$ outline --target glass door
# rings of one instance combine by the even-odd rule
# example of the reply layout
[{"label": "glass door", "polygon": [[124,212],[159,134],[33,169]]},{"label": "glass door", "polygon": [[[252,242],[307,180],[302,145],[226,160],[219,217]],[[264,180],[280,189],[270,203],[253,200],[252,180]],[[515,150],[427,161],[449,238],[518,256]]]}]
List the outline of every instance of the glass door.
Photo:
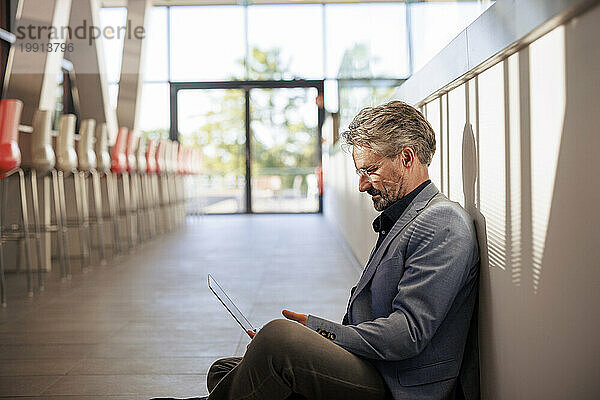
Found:
[{"label": "glass door", "polygon": [[321,163],[321,126],[323,122],[324,111],[322,107],[323,81],[291,81],[174,82],[170,82],[171,116],[170,138],[181,142],[184,146],[200,148],[203,156],[203,171],[201,175],[189,177],[186,187],[186,196],[188,200],[188,214],[273,213],[295,213],[320,212],[322,202],[317,173]]},{"label": "glass door", "polygon": [[315,87],[307,88],[254,88],[250,90],[251,174],[251,197],[252,211],[260,213],[275,212],[295,213],[319,211],[319,193],[317,177],[315,172],[320,163],[318,151],[318,109],[315,101],[318,93]]},{"label": "glass door", "polygon": [[222,214],[247,212],[246,205],[246,98],[244,89],[186,89],[177,92],[177,111],[179,139],[184,146],[201,148],[203,172],[186,190],[194,192],[188,196],[191,200],[188,209],[188,213]]}]

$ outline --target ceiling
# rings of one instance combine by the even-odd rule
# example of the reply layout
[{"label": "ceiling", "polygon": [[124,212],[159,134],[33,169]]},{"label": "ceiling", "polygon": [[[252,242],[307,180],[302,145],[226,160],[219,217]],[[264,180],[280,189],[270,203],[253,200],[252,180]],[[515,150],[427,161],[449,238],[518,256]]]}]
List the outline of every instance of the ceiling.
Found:
[{"label": "ceiling", "polygon": [[[174,6],[189,5],[228,5],[251,4],[312,4],[345,3],[389,3],[406,2],[403,0],[372,0],[368,1],[360,0],[152,0],[152,3],[157,6],[165,6],[170,5]],[[127,0],[101,0],[100,2],[103,7],[121,7],[127,5]],[[409,2],[424,2],[413,0]],[[444,0],[432,0],[435,1],[446,1]],[[461,1],[469,1],[467,0],[458,0]]]}]

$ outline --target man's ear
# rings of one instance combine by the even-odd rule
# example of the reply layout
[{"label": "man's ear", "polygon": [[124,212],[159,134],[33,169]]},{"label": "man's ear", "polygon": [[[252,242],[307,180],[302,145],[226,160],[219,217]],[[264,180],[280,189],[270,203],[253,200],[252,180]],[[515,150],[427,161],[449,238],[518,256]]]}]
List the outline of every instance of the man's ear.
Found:
[{"label": "man's ear", "polygon": [[412,167],[414,164],[416,160],[416,156],[413,150],[409,147],[405,147],[399,155],[399,159],[403,167],[408,168]]}]

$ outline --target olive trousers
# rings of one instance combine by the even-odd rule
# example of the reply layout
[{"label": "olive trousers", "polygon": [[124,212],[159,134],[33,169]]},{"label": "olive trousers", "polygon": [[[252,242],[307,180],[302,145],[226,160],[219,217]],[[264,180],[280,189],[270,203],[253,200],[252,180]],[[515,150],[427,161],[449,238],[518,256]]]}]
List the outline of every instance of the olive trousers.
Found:
[{"label": "olive trousers", "polygon": [[292,321],[281,319],[277,319],[264,326],[251,341],[243,358],[233,357],[218,360],[210,367],[207,378],[209,400],[321,400],[383,400],[389,398],[385,383],[377,370],[370,362],[349,352],[312,330]]}]

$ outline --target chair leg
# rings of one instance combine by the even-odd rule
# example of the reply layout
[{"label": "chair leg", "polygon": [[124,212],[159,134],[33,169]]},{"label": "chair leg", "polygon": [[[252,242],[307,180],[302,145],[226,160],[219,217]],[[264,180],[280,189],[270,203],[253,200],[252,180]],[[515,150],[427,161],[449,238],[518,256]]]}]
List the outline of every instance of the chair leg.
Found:
[{"label": "chair leg", "polygon": [[144,238],[142,222],[143,211],[143,197],[141,191],[141,175],[139,174],[134,175],[135,179],[135,207],[136,207],[134,211],[136,216],[137,230],[137,243],[140,244],[142,243]]},{"label": "chair leg", "polygon": [[77,215],[77,228],[79,237],[81,268],[82,271],[86,271],[89,266],[89,258],[87,253],[85,233],[85,221],[83,209],[82,187],[81,176],[79,172],[73,172],[72,177],[73,175],[74,191]]},{"label": "chair leg", "polygon": [[171,231],[173,230],[173,194],[174,194],[172,186],[172,176],[171,174],[167,174],[166,178],[167,182],[167,206],[168,226],[168,230]]},{"label": "chair leg", "polygon": [[0,180],[1,201],[0,208],[0,303],[3,308],[7,307],[6,296],[6,286],[4,271],[3,242],[2,241],[2,224],[4,220],[4,216],[6,207],[6,193],[5,177]]},{"label": "chair leg", "polygon": [[149,182],[150,176],[145,174],[142,178],[142,194],[144,201],[144,213],[146,229],[147,238],[151,239],[153,235],[152,230],[152,213],[151,209],[152,205],[151,200],[151,192],[149,189]]},{"label": "chair leg", "polygon": [[109,202],[109,214],[111,219],[113,223],[113,246],[117,254],[120,254],[122,250],[121,247],[120,240],[119,219],[117,214],[118,194],[117,189],[118,189],[115,181],[116,177],[111,172],[107,172],[106,175],[107,190]]},{"label": "chair leg", "polygon": [[32,275],[30,254],[29,241],[30,237],[29,228],[29,222],[26,191],[24,171],[21,169],[18,170],[21,199],[21,212],[22,210],[21,220],[23,225],[23,229],[25,253],[27,284],[28,296],[33,298]]},{"label": "chair leg", "polygon": [[163,222],[164,222],[163,203],[163,192],[162,176],[157,174],[155,183],[156,191],[156,209],[157,215],[156,219],[157,223],[157,233],[162,234],[165,232]]},{"label": "chair leg", "polygon": [[178,175],[178,189],[179,217],[179,223],[182,224],[185,222],[185,193],[184,180],[184,176],[180,175],[179,177]]},{"label": "chair leg", "polygon": [[147,238],[149,239],[153,237],[153,233],[152,208],[152,203],[150,185],[150,181],[151,177],[148,175],[144,175],[142,178],[142,194],[144,201],[144,211]]},{"label": "chair leg", "polygon": [[34,222],[36,245],[37,258],[38,262],[37,266],[38,282],[38,286],[40,291],[44,291],[44,284],[42,260],[41,241],[40,216],[39,206],[38,189],[37,183],[38,183],[36,171],[32,168],[30,178],[31,182],[33,214]]},{"label": "chair leg", "polygon": [[161,218],[161,233],[165,233],[168,232],[168,198],[167,179],[167,175],[159,175],[160,192],[159,203]]},{"label": "chair leg", "polygon": [[[137,229],[137,202],[136,185],[135,174],[128,175],[129,187],[129,203],[130,227],[130,234],[132,238],[132,245],[135,246],[138,242],[139,231]],[[132,220],[136,219],[136,221]]]},{"label": "chair leg", "polygon": [[102,196],[99,175],[94,169],[91,172],[92,185],[92,189],[94,201],[94,207],[96,219],[96,223],[99,247],[99,256],[101,265],[105,265],[106,261],[104,243],[104,219],[102,203]]},{"label": "chair leg", "polygon": [[66,256],[66,251],[63,239],[63,233],[61,200],[59,187],[58,172],[54,168],[51,172],[52,180],[54,205],[55,213],[57,241],[58,255],[60,266],[61,280],[65,281],[67,277]]},{"label": "chair leg", "polygon": [[121,180],[123,193],[124,205],[126,223],[127,235],[129,250],[133,250],[133,227],[131,215],[131,196],[129,180],[129,174],[124,172],[121,176]]},{"label": "chair leg", "polygon": [[172,179],[170,174],[166,174],[165,179],[166,186],[165,197],[166,198],[165,205],[167,219],[167,230],[169,233],[172,229],[172,192],[171,183]]},{"label": "chair leg", "polygon": [[151,193],[153,225],[153,236],[156,236],[160,231],[160,195],[158,185],[158,179],[157,175],[152,175],[150,183],[150,189]]},{"label": "chair leg", "polygon": [[89,197],[88,176],[86,172],[81,172],[80,182],[81,186],[82,200],[83,208],[82,208],[85,227],[85,233],[87,258],[88,266],[91,261],[91,237],[90,228],[89,205]]},{"label": "chair leg", "polygon": [[159,231],[161,234],[166,232],[164,205],[165,194],[164,191],[164,175],[157,175],[156,184],[158,191],[156,200],[158,213],[160,218]]},{"label": "chair leg", "polygon": [[64,174],[62,171],[58,171],[59,193],[59,200],[61,215],[61,220],[63,240],[64,252],[63,254],[65,262],[66,276],[67,280],[71,278],[71,274],[70,255],[70,249],[68,237],[67,216],[66,205],[66,201],[64,181]]}]

